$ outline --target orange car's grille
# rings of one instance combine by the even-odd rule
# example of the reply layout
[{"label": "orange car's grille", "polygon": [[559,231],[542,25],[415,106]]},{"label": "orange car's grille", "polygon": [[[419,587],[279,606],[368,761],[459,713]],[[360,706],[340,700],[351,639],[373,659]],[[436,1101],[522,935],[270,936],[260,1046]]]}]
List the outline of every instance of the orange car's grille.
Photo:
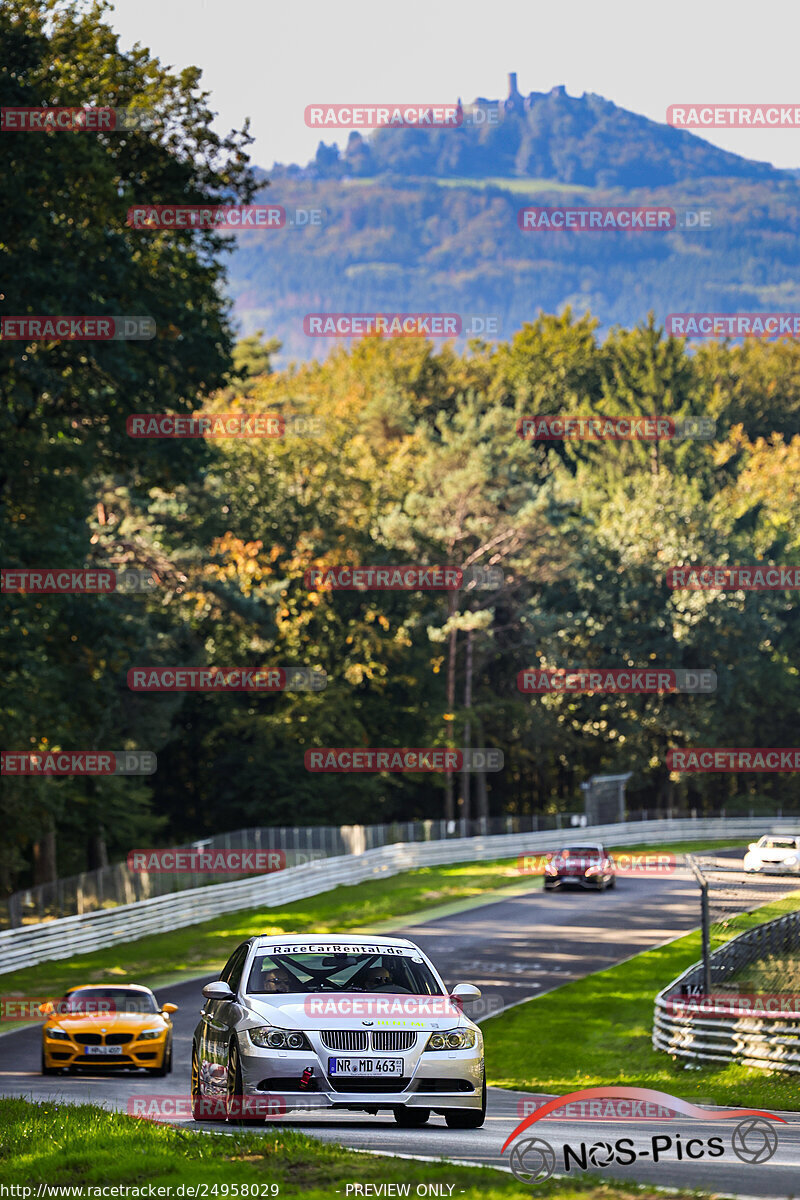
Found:
[{"label": "orange car's grille", "polygon": [[105,1038],[105,1043],[109,1045],[123,1045],[129,1042],[133,1039],[133,1034],[129,1033],[120,1033],[116,1034],[108,1034]]},{"label": "orange car's grille", "polygon": [[77,1034],[73,1035],[73,1040],[79,1044],[84,1045],[97,1045],[102,1044],[103,1040],[101,1034],[91,1033],[85,1034]]}]

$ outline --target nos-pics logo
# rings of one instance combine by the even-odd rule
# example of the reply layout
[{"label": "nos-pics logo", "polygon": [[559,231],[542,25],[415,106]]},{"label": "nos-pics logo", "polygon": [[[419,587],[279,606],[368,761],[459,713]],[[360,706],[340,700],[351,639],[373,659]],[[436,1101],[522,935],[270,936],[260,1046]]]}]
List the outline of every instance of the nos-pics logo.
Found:
[{"label": "nos-pics logo", "polygon": [[732,1151],[739,1160],[749,1165],[765,1163],[774,1156],[779,1142],[774,1122],[786,1123],[783,1118],[763,1111],[742,1109],[722,1111],[706,1110],[675,1097],[652,1089],[620,1087],[604,1087],[582,1090],[548,1101],[523,1120],[504,1143],[503,1152],[530,1126],[561,1107],[579,1100],[605,1098],[618,1098],[652,1101],[679,1114],[707,1121],[738,1119],[728,1140],[725,1134],[687,1137],[685,1132],[670,1134],[660,1133],[637,1138],[628,1137],[590,1142],[564,1143],[558,1151],[545,1139],[534,1135],[518,1140],[510,1151],[509,1164],[514,1177],[532,1187],[547,1181],[558,1169],[563,1171],[600,1169],[611,1166],[627,1166],[638,1162],[681,1161],[697,1161],[706,1158],[719,1158]]}]

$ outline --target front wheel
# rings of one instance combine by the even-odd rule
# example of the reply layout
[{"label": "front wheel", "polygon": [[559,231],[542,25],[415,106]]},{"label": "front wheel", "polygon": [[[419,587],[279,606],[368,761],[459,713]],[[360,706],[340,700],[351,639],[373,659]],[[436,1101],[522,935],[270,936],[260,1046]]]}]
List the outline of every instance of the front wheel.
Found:
[{"label": "front wheel", "polygon": [[231,1044],[229,1050],[227,1084],[227,1118],[229,1122],[237,1122],[241,1124],[263,1124],[263,1117],[245,1115],[247,1108],[247,1101],[243,1094],[243,1082],[240,1056],[236,1039]]},{"label": "front wheel", "polygon": [[404,1128],[414,1128],[423,1126],[429,1120],[430,1114],[430,1109],[424,1108],[416,1108],[404,1106],[396,1106],[393,1111],[395,1120],[398,1125]]},{"label": "front wheel", "polygon": [[191,1064],[191,1089],[192,1113],[194,1121],[225,1121],[227,1113],[226,1101],[219,1097],[207,1097],[202,1094],[199,1073],[199,1065],[196,1047],[193,1046]]},{"label": "front wheel", "polygon": [[445,1112],[445,1118],[447,1126],[454,1129],[476,1129],[483,1126],[486,1118],[487,1100],[487,1089],[484,1071],[482,1090],[482,1104],[480,1110],[464,1109],[456,1109]]}]

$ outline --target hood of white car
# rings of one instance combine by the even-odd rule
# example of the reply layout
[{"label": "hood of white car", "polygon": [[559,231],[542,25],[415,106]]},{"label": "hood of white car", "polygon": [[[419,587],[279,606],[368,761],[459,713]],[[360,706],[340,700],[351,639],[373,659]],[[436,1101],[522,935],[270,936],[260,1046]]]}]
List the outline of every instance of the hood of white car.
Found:
[{"label": "hood of white car", "polygon": [[364,993],[316,993],[308,995],[263,996],[247,995],[248,1007],[270,1024],[291,1029],[314,1030],[328,1029],[361,1030],[366,1028],[417,1031],[431,1031],[454,1028],[469,1023],[460,1009],[445,996],[419,997],[398,994]]}]

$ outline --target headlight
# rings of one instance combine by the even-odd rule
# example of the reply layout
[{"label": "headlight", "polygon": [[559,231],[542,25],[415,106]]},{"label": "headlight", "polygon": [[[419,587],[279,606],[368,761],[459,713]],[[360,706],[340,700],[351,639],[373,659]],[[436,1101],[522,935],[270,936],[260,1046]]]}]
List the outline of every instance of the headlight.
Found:
[{"label": "headlight", "polygon": [[796,855],[790,855],[785,861],[785,865],[792,867],[796,867],[800,861]]},{"label": "headlight", "polygon": [[252,1044],[260,1048],[303,1050],[313,1050],[304,1033],[298,1031],[288,1030],[267,1026],[254,1028],[247,1031]]},{"label": "headlight", "polygon": [[476,1035],[474,1030],[470,1029],[456,1030],[445,1033],[435,1033],[431,1035],[424,1050],[439,1051],[463,1049],[473,1047],[476,1042]]},{"label": "headlight", "polygon": [[140,1032],[138,1036],[140,1040],[153,1039],[162,1035],[165,1031],[159,1028],[149,1029]]},{"label": "headlight", "polygon": [[62,1040],[69,1040],[69,1036],[67,1032],[57,1028],[55,1028],[46,1030],[46,1036],[53,1039]]}]

